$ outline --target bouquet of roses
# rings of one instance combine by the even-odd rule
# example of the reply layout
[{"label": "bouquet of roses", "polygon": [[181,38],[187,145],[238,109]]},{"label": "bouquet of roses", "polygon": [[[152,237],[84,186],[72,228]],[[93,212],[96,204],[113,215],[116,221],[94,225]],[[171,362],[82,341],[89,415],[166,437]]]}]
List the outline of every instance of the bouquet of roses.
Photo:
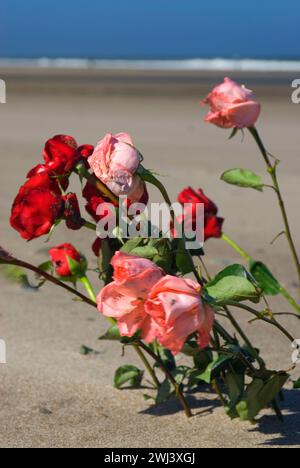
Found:
[{"label": "bouquet of roses", "polygon": [[[37,289],[49,281],[67,291],[84,303],[97,309],[109,321],[109,328],[101,340],[118,340],[124,347],[133,346],[151,379],[154,390],[144,397],[158,406],[175,395],[179,399],[187,416],[192,416],[188,395],[208,384],[217,395],[230,418],[254,421],[261,410],[272,406],[278,417],[282,417],[279,403],[283,388],[296,365],[287,370],[269,370],[260,352],[240,324],[238,310],[249,313],[255,321],[262,321],[280,330],[295,348],[295,363],[299,360],[297,342],[279,321],[279,315],[269,305],[268,296],[282,295],[291,308],[290,315],[300,318],[300,305],[280,283],[265,264],[253,258],[224,233],[224,220],[218,216],[218,207],[201,190],[187,188],[179,194],[177,203],[172,204],[166,189],[153,172],[145,168],[144,159],[128,134],[122,133],[116,135],[108,134],[94,147],[90,145],[79,146],[72,136],[58,135],[46,142],[43,154],[44,160],[30,171],[13,204],[10,223],[26,241],[50,235],[63,221],[70,230],[87,229],[94,232],[92,248],[96,258],[94,267],[89,267],[82,253],[68,243],[49,249],[49,260],[38,267],[23,261],[0,248],[0,261],[3,271],[30,284],[24,270],[29,270],[35,274]],[[226,78],[223,84],[214,89],[202,103],[211,106],[206,121],[232,131],[231,138],[246,128],[254,138],[263,157],[271,182],[267,183],[251,170],[231,168],[221,176],[229,184],[261,191],[271,187],[278,200],[286,236],[300,283],[300,262],[291,231],[277,175],[279,162],[266,149],[255,126],[260,114],[260,105],[251,91]],[[206,266],[204,244],[211,238],[220,238],[241,254],[241,264],[230,265],[212,278]],[[132,365],[123,365],[115,372],[114,383],[116,388],[141,386],[146,372]],[[149,199],[146,184],[151,184],[160,190],[164,203],[164,225],[149,219]],[[89,220],[83,217],[76,193],[68,192],[69,180],[72,175],[80,177]],[[94,273],[99,279],[99,291],[94,291],[88,275]],[[236,331],[233,335],[225,325],[225,317]],[[185,357],[180,366],[175,357],[181,352]],[[300,382],[296,380],[293,387],[300,388]]]}]

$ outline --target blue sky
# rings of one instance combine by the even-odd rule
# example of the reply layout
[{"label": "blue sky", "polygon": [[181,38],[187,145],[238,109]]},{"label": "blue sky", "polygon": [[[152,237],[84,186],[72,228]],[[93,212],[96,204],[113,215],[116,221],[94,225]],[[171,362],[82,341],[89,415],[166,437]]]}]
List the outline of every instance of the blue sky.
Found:
[{"label": "blue sky", "polygon": [[0,57],[38,57],[42,56],[57,57],[138,58],[170,58],[223,56],[224,57],[300,57],[300,0],[254,0],[250,1],[240,0],[90,0],[1,0],[0,12],[1,18],[0,45]]}]

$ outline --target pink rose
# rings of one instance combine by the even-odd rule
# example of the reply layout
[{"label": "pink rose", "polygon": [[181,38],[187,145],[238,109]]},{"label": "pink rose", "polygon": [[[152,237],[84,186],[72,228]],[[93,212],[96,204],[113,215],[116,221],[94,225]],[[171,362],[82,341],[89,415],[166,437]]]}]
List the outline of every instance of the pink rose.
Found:
[{"label": "pink rose", "polygon": [[224,83],[216,87],[207,97],[202,103],[210,105],[210,111],[204,121],[212,123],[223,128],[237,128],[241,129],[247,127],[252,127],[256,122],[260,114],[261,106],[257,101],[252,91],[236,83],[229,78],[225,78]]},{"label": "pink rose", "polygon": [[157,338],[161,345],[172,351],[174,355],[178,354],[182,349],[187,338],[194,333],[198,333],[199,337],[198,341],[199,345],[202,349],[208,346],[210,339],[210,335],[214,320],[214,311],[208,306],[203,304],[201,297],[201,288],[198,284],[191,280],[170,276],[165,276],[152,288],[145,306],[146,311],[151,317],[154,322],[157,329]]},{"label": "pink rose", "polygon": [[121,252],[116,252],[111,263],[114,269],[114,274],[113,279],[118,286],[119,290],[129,295],[131,294],[133,297],[137,296],[145,299],[153,286],[156,283],[163,277],[163,271],[159,267],[150,260]]},{"label": "pink rose", "polygon": [[131,337],[139,330],[141,330],[142,338],[147,342],[152,342],[155,338],[156,329],[153,325],[151,318],[145,311],[144,304],[150,290],[163,276],[163,271],[149,260],[120,252],[117,252],[111,261],[114,268],[114,281],[105,287],[97,297],[98,309],[105,316],[115,318],[117,321],[121,336],[126,336]]},{"label": "pink rose", "polygon": [[133,146],[132,138],[127,133],[121,133],[115,135],[107,134],[98,144],[93,153],[88,159],[89,165],[97,177],[117,196],[126,195],[133,201],[139,201],[144,194],[145,186],[143,181],[136,173],[140,163],[140,156],[137,150]]}]

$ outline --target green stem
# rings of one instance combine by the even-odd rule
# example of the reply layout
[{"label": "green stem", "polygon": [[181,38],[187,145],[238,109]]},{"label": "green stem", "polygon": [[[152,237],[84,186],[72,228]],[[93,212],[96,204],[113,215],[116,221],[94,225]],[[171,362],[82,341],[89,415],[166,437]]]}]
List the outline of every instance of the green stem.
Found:
[{"label": "green stem", "polygon": [[[175,215],[170,198],[167,191],[165,187],[151,172],[145,169],[141,164],[138,172],[141,177],[144,181],[149,183],[155,186],[160,192],[164,200],[167,204],[169,206],[172,219],[175,220]],[[186,255],[190,264],[193,273],[199,284],[203,287],[203,282],[196,268],[195,267],[193,259],[191,254],[189,250],[185,247]],[[184,243],[185,245],[185,239],[183,239]]]},{"label": "green stem", "polygon": [[147,354],[149,354],[160,367],[166,376],[166,378],[170,380],[170,381],[174,387],[176,396],[177,396],[184,410],[187,417],[190,418],[193,416],[191,410],[182,390],[181,385],[178,384],[172,374],[166,367],[160,357],[158,356],[148,347],[141,341],[139,341],[138,344]]},{"label": "green stem", "polygon": [[96,232],[97,227],[96,224],[89,222],[85,220],[83,220],[84,222],[84,227],[85,227]]},{"label": "green stem", "polygon": [[245,261],[249,263],[251,261],[251,257],[238,245],[227,235],[223,233],[222,235],[222,239],[234,249]]},{"label": "green stem", "polygon": [[218,383],[217,380],[213,380],[212,382],[212,386],[218,397],[223,407],[226,407],[227,403],[222,393]]},{"label": "green stem", "polygon": [[[222,238],[225,242],[233,248],[247,263],[250,263],[252,259],[244,250],[231,239],[228,235],[223,233]],[[300,314],[300,307],[297,303],[296,301],[285,288],[281,285],[280,286],[280,293],[296,311]]]},{"label": "green stem", "polygon": [[247,305],[239,303],[233,302],[231,302],[227,305],[245,310],[249,312],[253,315],[257,317],[257,319],[261,320],[276,327],[279,330],[293,343],[295,339],[283,326],[274,319],[270,319],[262,315],[261,313]]},{"label": "green stem", "polygon": [[265,364],[264,362],[260,357],[257,351],[252,344],[250,340],[245,333],[238,323],[235,318],[227,307],[225,305],[224,309],[226,312],[231,322],[234,327],[238,332],[251,352],[254,359],[257,361],[261,368],[265,368]]},{"label": "green stem", "polygon": [[83,284],[88,294],[88,295],[92,301],[97,302],[96,296],[92,286],[87,276],[84,276],[80,278],[81,283]]},{"label": "green stem", "polygon": [[280,292],[281,294],[295,310],[300,314],[300,307],[295,300],[283,286],[280,287]]},{"label": "green stem", "polygon": [[160,383],[156,375],[154,370],[150,364],[146,357],[140,348],[139,345],[135,344],[133,346],[136,352],[142,361],[149,374],[151,377],[156,388],[159,389],[160,387]]},{"label": "green stem", "polygon": [[252,126],[249,130],[257,144],[263,157],[267,167],[268,172],[272,179],[277,196],[285,228],[285,231],[288,242],[297,271],[299,282],[299,288],[300,286],[300,261],[292,235],[289,222],[288,217],[280,187],[277,175],[277,162],[273,166],[270,160],[269,155],[264,145],[256,128]]}]

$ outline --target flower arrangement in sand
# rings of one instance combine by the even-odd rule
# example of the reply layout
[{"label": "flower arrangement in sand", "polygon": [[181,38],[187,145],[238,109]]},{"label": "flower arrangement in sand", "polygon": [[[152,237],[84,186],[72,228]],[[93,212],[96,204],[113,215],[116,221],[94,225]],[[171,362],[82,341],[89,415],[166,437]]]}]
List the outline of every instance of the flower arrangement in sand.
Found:
[{"label": "flower arrangement in sand", "polygon": [[[58,135],[46,142],[43,153],[44,161],[29,171],[26,181],[19,191],[13,204],[10,224],[27,242],[46,235],[50,241],[52,233],[63,221],[70,230],[87,229],[95,256],[95,265],[88,265],[85,256],[69,242],[49,248],[49,260],[38,267],[18,259],[0,247],[0,261],[3,271],[30,283],[23,270],[35,272],[37,290],[49,281],[69,292],[86,304],[93,307],[109,321],[109,328],[101,340],[117,340],[125,347],[133,347],[146,370],[130,365],[123,365],[115,372],[114,383],[116,388],[139,387],[144,379],[151,379],[151,388],[145,398],[158,406],[174,396],[178,398],[187,416],[193,416],[189,404],[189,392],[195,392],[208,384],[218,397],[230,417],[253,421],[264,408],[271,407],[281,419],[280,397],[293,369],[270,371],[253,338],[246,334],[240,322],[241,315],[250,314],[255,325],[262,321],[280,330],[288,341],[295,343],[294,335],[281,324],[279,314],[269,306],[268,296],[282,295],[292,310],[288,313],[299,320],[300,306],[273,275],[267,266],[247,253],[224,232],[224,220],[219,214],[217,205],[205,195],[203,189],[184,188],[178,196],[178,205],[184,208],[180,217],[174,211],[166,189],[154,174],[144,167],[144,159],[129,134],[107,134],[95,148],[91,145],[79,146],[72,136]],[[210,108],[206,121],[225,129],[232,129],[231,139],[240,131],[248,130],[255,140],[265,163],[270,182],[265,183],[262,177],[247,169],[230,169],[221,176],[224,181],[237,186],[262,191],[271,188],[277,198],[286,236],[300,283],[300,262],[291,231],[277,175],[279,163],[266,149],[255,126],[262,108],[251,91],[227,78],[213,90],[202,103]],[[147,183],[159,189],[170,213],[169,233],[158,229],[156,236],[145,236],[142,227],[149,202]],[[212,278],[206,266],[205,245],[212,237],[226,242],[241,255],[241,263],[228,266]],[[177,234],[181,226],[189,225],[193,234],[197,237],[199,206],[202,207],[202,242],[191,248],[185,234]],[[131,210],[127,220],[134,223],[138,233],[133,237],[119,225],[116,214],[120,212],[123,202]],[[85,219],[80,209],[78,194],[68,192],[69,182],[72,176],[79,177],[84,186],[80,195],[85,201],[86,212],[91,219]],[[97,276],[98,290],[94,291],[89,277],[92,273]],[[111,235],[104,229],[112,220],[117,221]],[[299,380],[293,386],[300,388]],[[178,360],[180,354],[186,357]]]}]

